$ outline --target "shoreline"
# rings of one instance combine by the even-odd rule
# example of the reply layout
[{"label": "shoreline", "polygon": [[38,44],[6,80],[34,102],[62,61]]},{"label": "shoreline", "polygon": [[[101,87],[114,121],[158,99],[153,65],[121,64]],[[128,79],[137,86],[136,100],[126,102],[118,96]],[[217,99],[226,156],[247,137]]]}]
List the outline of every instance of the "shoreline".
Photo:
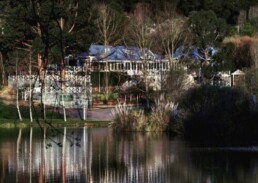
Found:
[{"label": "shoreline", "polygon": [[0,128],[16,128],[41,127],[52,127],[56,128],[61,127],[108,127],[108,123],[109,125],[110,121],[80,121],[72,119],[65,122],[61,120],[54,120],[50,122],[44,122],[41,120],[40,122],[36,121],[31,122],[27,119],[23,121],[19,121],[7,122],[11,120],[6,120],[6,122],[4,122],[0,123]]},{"label": "shoreline", "polygon": [[60,118],[56,119],[48,119],[44,121],[43,119],[34,119],[33,122],[30,122],[30,119],[22,119],[24,120],[20,121],[17,119],[0,119],[0,128],[13,128],[17,127],[21,128],[32,127],[108,127],[108,125],[111,121],[112,120],[111,111],[113,107],[96,107],[87,110],[86,119],[87,120],[82,120],[82,111],[80,111],[76,109],[70,109],[66,111],[67,113],[67,121],[64,121],[64,120]]}]

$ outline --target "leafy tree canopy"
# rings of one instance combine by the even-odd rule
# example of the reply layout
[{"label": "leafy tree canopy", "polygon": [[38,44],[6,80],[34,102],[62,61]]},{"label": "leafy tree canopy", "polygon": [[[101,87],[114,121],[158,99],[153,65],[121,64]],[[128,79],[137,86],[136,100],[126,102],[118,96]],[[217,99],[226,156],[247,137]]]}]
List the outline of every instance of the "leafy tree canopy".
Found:
[{"label": "leafy tree canopy", "polygon": [[[69,53],[80,51],[86,51],[86,46],[91,44],[94,40],[95,36],[94,35],[95,30],[94,23],[96,16],[92,9],[93,1],[89,1],[77,0],[73,1],[63,0],[62,2],[49,0],[43,1],[32,0],[34,1],[25,0],[23,1],[9,1],[1,2],[1,8],[5,10],[6,13],[2,16],[4,21],[4,35],[2,35],[0,40],[1,50],[9,48],[10,50],[16,47],[24,47],[24,43],[30,44],[36,52],[53,47],[60,46],[60,41],[62,41],[63,46],[68,54]],[[63,18],[64,27],[60,30],[60,19]],[[60,36],[61,30],[63,35],[60,38]]]},{"label": "leafy tree canopy", "polygon": [[237,69],[234,63],[234,54],[235,48],[234,44],[230,43],[226,43],[228,44],[223,45],[218,52],[214,59],[215,59],[216,62],[214,66],[217,72],[218,71],[232,71],[232,72],[236,70]]},{"label": "leafy tree canopy", "polygon": [[192,12],[189,17],[189,25],[195,37],[194,43],[200,48],[205,49],[209,47],[215,46],[217,44],[222,40],[225,35],[227,30],[227,26],[224,20],[220,18],[217,18],[215,13],[212,11],[203,11],[203,10],[198,12],[196,11]]},{"label": "leafy tree canopy", "polygon": [[189,16],[189,18],[188,23],[191,30],[191,32],[193,36],[193,45],[198,48],[199,55],[201,55],[200,61],[201,63],[202,71],[204,75],[210,77],[210,76],[214,70],[211,66],[207,67],[204,65],[210,65],[209,62],[211,62],[210,57],[211,59],[211,51],[210,49],[215,47],[217,48],[221,45],[222,40],[226,34],[227,30],[227,25],[224,19],[218,18],[214,12],[210,10],[208,11],[200,10],[202,11],[193,11]]},{"label": "leafy tree canopy", "polygon": [[257,2],[256,0],[226,0],[228,1],[222,0],[215,0],[217,1],[211,0],[179,0],[178,7],[178,9],[186,15],[188,16],[192,11],[210,10],[214,11],[217,16],[217,17],[222,18],[226,20],[228,24],[236,24],[237,22],[237,18],[239,14],[239,11],[244,8],[248,8],[258,3]]}]

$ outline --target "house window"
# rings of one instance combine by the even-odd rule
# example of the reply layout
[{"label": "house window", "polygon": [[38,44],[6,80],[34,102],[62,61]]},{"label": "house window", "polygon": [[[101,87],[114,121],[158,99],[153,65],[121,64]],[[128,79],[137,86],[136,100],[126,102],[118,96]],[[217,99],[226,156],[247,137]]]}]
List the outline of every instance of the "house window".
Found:
[{"label": "house window", "polygon": [[166,63],[162,63],[162,70],[165,70],[166,68]]},{"label": "house window", "polygon": [[142,64],[141,63],[137,63],[137,66],[138,70],[142,70]]},{"label": "house window", "polygon": [[149,63],[149,69],[152,70],[153,70],[153,63]]},{"label": "house window", "polygon": [[136,70],[136,63],[132,63],[132,70]]},{"label": "house window", "polygon": [[156,63],[156,66],[157,70],[160,70],[160,64],[158,63]]},{"label": "house window", "polygon": [[118,63],[118,70],[123,70],[124,68],[124,67],[123,63]]},{"label": "house window", "polygon": [[100,63],[100,70],[104,70],[105,66],[103,63]]},{"label": "house window", "polygon": [[126,63],[125,68],[126,70],[130,70],[131,68],[130,67],[130,63]]}]

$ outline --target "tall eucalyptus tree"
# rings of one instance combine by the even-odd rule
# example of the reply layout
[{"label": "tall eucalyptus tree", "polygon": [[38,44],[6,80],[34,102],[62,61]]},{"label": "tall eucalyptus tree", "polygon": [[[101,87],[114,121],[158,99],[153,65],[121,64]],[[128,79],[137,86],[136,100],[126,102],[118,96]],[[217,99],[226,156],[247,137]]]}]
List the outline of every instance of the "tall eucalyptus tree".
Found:
[{"label": "tall eucalyptus tree", "polygon": [[8,54],[18,49],[25,50],[31,50],[33,54],[37,57],[38,66],[37,70],[43,90],[44,84],[44,69],[48,63],[59,63],[61,67],[61,82],[64,81],[64,58],[67,53],[75,53],[77,48],[86,50],[86,46],[90,44],[94,37],[94,24],[92,23],[94,18],[95,17],[91,11],[92,1],[74,0],[62,0],[58,1],[52,0],[26,0],[22,1],[9,0],[0,3],[1,7],[5,8],[4,17],[4,24],[3,24],[5,33],[0,38],[0,48],[4,58],[8,58]]}]

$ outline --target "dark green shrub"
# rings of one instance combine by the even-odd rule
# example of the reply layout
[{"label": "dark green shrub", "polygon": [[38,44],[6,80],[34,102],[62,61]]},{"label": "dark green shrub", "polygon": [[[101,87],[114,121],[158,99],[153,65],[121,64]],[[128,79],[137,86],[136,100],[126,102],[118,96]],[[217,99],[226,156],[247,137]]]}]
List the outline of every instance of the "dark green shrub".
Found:
[{"label": "dark green shrub", "polygon": [[184,115],[183,118],[184,122],[183,124],[184,132],[185,136],[189,138],[212,139],[224,139],[230,137],[237,138],[246,134],[251,127],[253,121],[249,109],[249,103],[247,95],[240,90],[232,88],[220,88],[212,86],[202,86],[198,88],[194,88],[185,93],[183,97],[180,99],[180,103],[179,110],[183,111]]}]

